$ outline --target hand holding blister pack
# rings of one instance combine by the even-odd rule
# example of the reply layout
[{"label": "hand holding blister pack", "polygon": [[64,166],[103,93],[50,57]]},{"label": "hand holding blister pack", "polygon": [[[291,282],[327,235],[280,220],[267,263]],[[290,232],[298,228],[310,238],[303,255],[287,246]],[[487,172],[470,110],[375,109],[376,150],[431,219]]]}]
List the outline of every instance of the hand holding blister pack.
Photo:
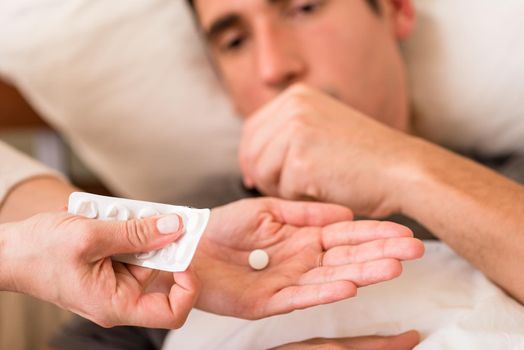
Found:
[{"label": "hand holding blister pack", "polygon": [[[134,255],[117,255],[115,260],[151,268],[180,272],[188,267],[198,246],[198,258],[191,263],[191,269],[183,273],[161,274],[153,281],[151,292],[164,294],[163,302],[168,314],[179,309],[170,307],[174,304],[184,305],[187,311],[196,304],[199,309],[221,315],[250,319],[256,319],[341,300],[354,296],[358,287],[389,280],[398,276],[401,260],[419,258],[423,253],[423,243],[413,238],[408,228],[392,223],[365,221],[353,221],[353,213],[347,208],[331,204],[287,201],[273,198],[246,199],[215,208],[211,218],[210,211],[153,203],[105,197],[82,193],[73,193],[70,198],[69,209],[71,213],[99,220],[121,220],[138,219],[150,216],[176,214],[184,221],[185,234],[179,237],[180,227],[167,232],[177,232],[178,241],[157,235],[158,240],[163,239],[168,245],[158,251]],[[116,252],[136,252],[150,248],[126,249],[113,251],[94,260],[98,264],[94,268],[105,267],[111,283],[120,278],[126,290],[131,290],[135,301],[149,292],[129,271],[130,266],[123,271],[125,279],[115,270],[122,267],[104,263],[105,257]],[[120,231],[130,225],[113,222],[107,223],[92,221],[92,234],[98,243],[120,225]],[[165,327],[163,322],[154,317],[143,324]],[[175,320],[169,316],[177,328],[186,312],[178,312]],[[386,250],[373,248],[386,246],[386,242],[399,249]],[[87,271],[93,270],[93,258],[86,261]],[[97,245],[92,246],[90,255],[82,252],[81,256],[92,255],[92,250],[103,249]],[[127,236],[109,238],[109,243],[116,238],[128,241]],[[148,224],[158,226],[159,220],[149,220]],[[353,258],[355,251],[361,252],[356,263]],[[70,220],[70,225],[77,225],[80,220]],[[144,245],[144,247],[159,247],[163,245]],[[201,239],[204,229],[207,237]]]},{"label": "hand holding blister pack", "polygon": [[88,218],[108,221],[113,220],[123,221],[133,219],[142,219],[148,217],[161,215],[176,214],[182,218],[185,231],[181,238],[161,249],[155,251],[138,254],[126,254],[112,256],[114,260],[126,263],[164,271],[176,272],[185,271],[189,266],[209,220],[210,209],[196,209],[188,207],[133,200],[127,199],[103,196],[79,192],[75,192],[70,195],[69,199],[68,210],[71,214],[83,216]]}]

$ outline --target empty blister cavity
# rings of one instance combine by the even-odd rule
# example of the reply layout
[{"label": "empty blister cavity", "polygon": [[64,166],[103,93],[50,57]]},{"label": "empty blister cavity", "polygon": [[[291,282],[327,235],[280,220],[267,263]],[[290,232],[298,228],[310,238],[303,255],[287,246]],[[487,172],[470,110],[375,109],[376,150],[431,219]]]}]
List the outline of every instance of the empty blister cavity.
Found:
[{"label": "empty blister cavity", "polygon": [[176,256],[175,258],[176,253],[179,249],[179,246],[176,242],[171,244],[167,247],[161,251],[160,256],[161,261],[171,264],[176,262]]},{"label": "empty blister cavity", "polygon": [[112,204],[107,210],[105,215],[106,219],[112,220],[125,221],[131,219],[131,215],[130,211],[126,207]]},{"label": "empty blister cavity", "polygon": [[81,201],[74,206],[73,213],[74,214],[86,217],[87,218],[93,219],[97,217],[98,213],[96,204],[92,201],[86,200],[82,201]]},{"label": "empty blister cavity", "polygon": [[186,245],[179,245],[175,251],[175,256],[174,254],[175,261],[182,261],[185,255],[188,248],[188,246]]},{"label": "empty blister cavity", "polygon": [[174,272],[185,271],[189,265],[194,255],[201,237],[207,225],[210,213],[210,209],[201,209],[125,199],[102,196],[85,193],[76,192],[70,195],[69,206],[70,212],[102,220],[128,220],[134,218],[138,219],[161,215],[176,214],[181,217],[184,227],[184,233],[180,239],[159,250],[137,254],[124,254],[111,257],[117,261],[141,266],[156,269]]}]

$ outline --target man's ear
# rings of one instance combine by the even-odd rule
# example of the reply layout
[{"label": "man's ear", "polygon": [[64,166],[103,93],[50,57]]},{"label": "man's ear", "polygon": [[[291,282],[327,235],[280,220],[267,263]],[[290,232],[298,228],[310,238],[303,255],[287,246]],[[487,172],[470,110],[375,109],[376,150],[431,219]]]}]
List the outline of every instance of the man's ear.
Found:
[{"label": "man's ear", "polygon": [[416,19],[415,11],[412,0],[385,0],[385,9],[384,14],[390,17],[391,25],[393,26],[392,31],[395,35],[397,39],[401,40],[406,38],[413,30],[415,25]]}]

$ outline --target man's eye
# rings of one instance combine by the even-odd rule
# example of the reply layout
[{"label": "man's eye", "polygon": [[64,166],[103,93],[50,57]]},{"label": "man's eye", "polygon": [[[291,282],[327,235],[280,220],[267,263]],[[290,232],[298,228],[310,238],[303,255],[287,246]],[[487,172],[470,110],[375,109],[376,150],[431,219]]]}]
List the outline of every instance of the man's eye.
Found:
[{"label": "man's eye", "polygon": [[309,13],[313,12],[316,8],[316,4],[306,4],[299,7],[300,12],[305,13]]},{"label": "man's eye", "polygon": [[320,6],[321,6],[323,1],[319,0],[312,0],[310,1],[302,1],[298,4],[295,5],[291,7],[290,11],[289,11],[291,15],[308,15],[313,13],[317,11]]},{"label": "man's eye", "polygon": [[220,46],[220,50],[223,51],[234,51],[240,49],[243,45],[246,39],[242,36],[238,36],[224,41]]}]

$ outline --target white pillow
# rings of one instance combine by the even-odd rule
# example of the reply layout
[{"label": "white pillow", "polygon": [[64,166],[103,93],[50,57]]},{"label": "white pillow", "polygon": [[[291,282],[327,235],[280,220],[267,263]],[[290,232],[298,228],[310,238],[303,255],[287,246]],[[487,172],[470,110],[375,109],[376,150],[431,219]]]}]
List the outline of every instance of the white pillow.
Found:
[{"label": "white pillow", "polygon": [[241,123],[234,113],[207,60],[185,0],[136,0],[116,1],[94,0],[2,0],[0,4],[0,72],[14,82],[52,125],[61,130],[84,161],[119,195],[157,201],[183,201],[196,191],[214,192],[217,197],[231,192],[231,184],[223,181],[211,188],[208,180],[211,174],[225,179],[238,175],[236,147],[239,137]]},{"label": "white pillow", "polygon": [[[205,178],[216,173],[238,172],[236,161],[236,144],[239,132],[239,123],[206,58],[184,0],[134,0],[124,1],[82,0],[3,0],[0,4],[0,71],[19,86],[32,103],[58,128],[64,132],[84,159],[117,193],[152,200],[168,200],[180,195],[181,188],[166,190],[166,183],[184,184],[185,194],[200,187]],[[522,43],[524,3],[517,0],[498,2],[487,0],[418,0],[419,25],[412,38],[404,46],[409,69],[417,128],[423,136],[460,150],[474,150],[488,155],[513,151],[524,151],[524,51]],[[115,136],[114,145],[124,145],[104,156],[107,144],[87,145],[95,132],[102,132],[77,122],[87,120],[103,123],[109,116],[121,123],[149,116],[170,120],[177,143],[169,152],[160,149],[155,156],[169,158],[176,170],[168,171],[140,156],[140,141],[134,142]],[[168,132],[150,136],[158,139],[158,144],[169,137]],[[145,164],[133,167],[138,158]]]},{"label": "white pillow", "polygon": [[416,114],[415,125],[421,135],[437,142],[462,151],[475,151],[486,156],[524,150],[524,35],[524,22],[521,17],[524,12],[524,2],[519,0],[494,1],[490,0],[418,0],[416,6],[418,13],[418,27],[405,46],[405,55],[408,63],[413,107]]}]

